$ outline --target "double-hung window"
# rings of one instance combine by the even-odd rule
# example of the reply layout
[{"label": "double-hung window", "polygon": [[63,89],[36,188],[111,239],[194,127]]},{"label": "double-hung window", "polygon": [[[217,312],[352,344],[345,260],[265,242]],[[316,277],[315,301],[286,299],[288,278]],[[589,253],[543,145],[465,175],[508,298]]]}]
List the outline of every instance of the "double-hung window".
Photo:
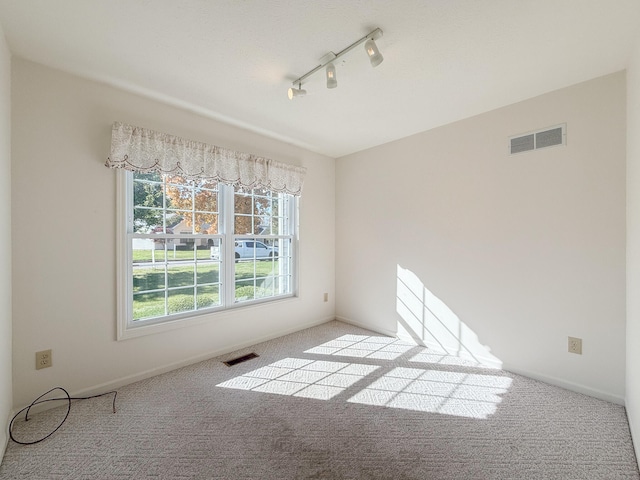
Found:
[{"label": "double-hung window", "polygon": [[121,172],[122,206],[121,292],[120,311],[125,332],[137,327],[166,323],[221,310],[295,295],[296,198],[289,194],[261,188],[248,188],[154,172]]},{"label": "double-hung window", "polygon": [[118,184],[118,338],[121,339],[176,327],[202,318],[204,314],[275,300],[296,295],[296,264],[298,201],[306,169],[265,158],[122,123],[114,122],[112,130],[111,152],[106,167],[121,169]]}]

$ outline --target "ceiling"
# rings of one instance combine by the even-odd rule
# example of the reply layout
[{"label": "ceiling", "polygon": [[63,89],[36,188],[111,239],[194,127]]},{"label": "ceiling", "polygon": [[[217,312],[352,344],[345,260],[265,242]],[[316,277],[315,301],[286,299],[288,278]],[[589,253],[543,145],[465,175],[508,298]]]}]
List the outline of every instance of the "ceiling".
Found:
[{"label": "ceiling", "polygon": [[[321,0],[0,0],[0,22],[13,55],[162,100],[336,158],[596,77],[624,69],[640,27],[640,0]],[[337,61],[338,88],[327,90],[322,71],[311,77],[304,87],[309,95],[289,101],[286,92],[292,81],[318,65],[328,51],[338,52],[378,26],[385,32],[377,42],[385,62],[373,69],[360,46]]]}]

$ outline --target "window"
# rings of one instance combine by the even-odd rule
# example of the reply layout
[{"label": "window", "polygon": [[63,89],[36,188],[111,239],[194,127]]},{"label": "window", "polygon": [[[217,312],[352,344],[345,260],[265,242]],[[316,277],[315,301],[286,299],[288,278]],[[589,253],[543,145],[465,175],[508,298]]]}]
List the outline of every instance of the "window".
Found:
[{"label": "window", "polygon": [[204,180],[188,180],[182,177],[157,173],[121,172],[121,227],[120,306],[119,338],[138,335],[147,329],[137,328],[162,325],[216,311],[295,295],[295,261],[297,201],[294,196],[261,188],[250,189]]}]

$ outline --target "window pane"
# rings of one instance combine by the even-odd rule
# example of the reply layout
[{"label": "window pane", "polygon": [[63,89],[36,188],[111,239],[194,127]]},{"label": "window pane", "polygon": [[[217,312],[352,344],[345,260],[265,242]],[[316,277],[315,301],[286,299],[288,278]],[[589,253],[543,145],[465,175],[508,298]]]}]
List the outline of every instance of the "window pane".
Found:
[{"label": "window pane", "polygon": [[133,229],[134,233],[164,233],[163,220],[163,210],[159,209],[151,209],[146,207],[144,208],[134,208]]},{"label": "window pane", "polygon": [[268,276],[268,277],[257,279],[256,283],[255,298],[261,298],[270,297],[274,295],[274,287],[276,279],[272,276]]},{"label": "window pane", "polygon": [[218,283],[220,278],[220,264],[217,262],[199,262],[197,265],[197,281],[198,285]]},{"label": "window pane", "polygon": [[196,255],[198,260],[216,259],[216,261],[219,257],[220,245],[220,238],[202,238],[197,243],[197,248]]},{"label": "window pane", "polygon": [[236,193],[234,196],[234,230],[235,234],[250,234],[254,233],[253,206],[253,199],[250,193],[246,194],[240,194]]},{"label": "window pane", "polygon": [[182,288],[184,289],[168,290],[168,313],[173,314],[195,310],[194,297],[194,288]]},{"label": "window pane", "polygon": [[144,319],[165,316],[165,293],[164,292],[159,292],[143,294],[133,294],[133,321]]},{"label": "window pane", "polygon": [[250,215],[236,215],[234,222],[234,230],[235,234],[239,235],[246,234],[254,234],[253,227],[253,217]]},{"label": "window pane", "polygon": [[133,264],[133,292],[144,292],[161,289],[165,289],[165,265],[161,263],[154,265],[147,264],[139,265]]},{"label": "window pane", "polygon": [[250,279],[254,278],[255,272],[255,263],[257,262],[253,261],[242,261],[235,264],[235,281],[246,279]]},{"label": "window pane", "polygon": [[171,232],[167,233],[180,234],[193,234],[193,213],[190,211],[181,211],[168,211],[166,215],[166,221],[167,227],[171,227]]},{"label": "window pane", "polygon": [[250,194],[240,194],[236,193],[234,196],[234,210],[236,214],[252,214],[252,198]]},{"label": "window pane", "polygon": [[236,285],[235,298],[236,302],[240,302],[292,293],[289,288],[289,284],[282,282],[281,277],[288,274],[291,268],[290,264],[291,260],[289,253],[291,243],[289,239],[256,239],[252,240],[240,240],[236,242],[236,254],[241,253],[240,261],[235,264],[235,277]]},{"label": "window pane", "polygon": [[[195,257],[194,247],[195,239],[191,238],[186,238],[174,237],[166,239],[166,244],[167,248],[166,255],[166,261],[171,263],[178,262],[193,261]],[[156,252],[156,261],[159,258]],[[160,260],[164,260],[163,256]]]},{"label": "window pane", "polygon": [[198,287],[197,292],[197,308],[200,309],[214,307],[220,305],[219,286],[208,286]]},{"label": "window pane", "polygon": [[202,188],[195,188],[195,211],[218,213],[218,194],[217,190],[213,190]]},{"label": "window pane", "polygon": [[254,279],[237,281],[236,280],[235,291],[235,301],[238,302],[250,300],[254,300]]},{"label": "window pane", "polygon": [[271,216],[271,201],[270,197],[263,197],[255,196],[254,199],[253,213],[256,215],[262,215]]},{"label": "window pane", "polygon": [[164,239],[140,238],[131,238],[132,256],[133,292],[142,292],[161,289],[165,287]]},{"label": "window pane", "polygon": [[139,238],[134,238],[132,241],[132,258],[134,263],[138,263],[164,261],[164,253],[165,239]]},{"label": "window pane", "polygon": [[193,211],[193,195],[194,189],[192,183],[184,180],[182,177],[172,177],[166,176],[166,186],[167,208],[170,209],[184,210]]},{"label": "window pane", "polygon": [[194,204],[195,214],[194,233],[211,234],[218,234],[218,196],[217,183],[209,183],[201,181],[194,186]]},{"label": "window pane", "polygon": [[184,286],[194,286],[194,275],[195,265],[181,262],[167,265],[167,279],[169,288]]},{"label": "window pane", "polygon": [[213,213],[195,212],[195,216],[194,233],[199,234],[218,234],[218,215]]},{"label": "window pane", "polygon": [[141,233],[157,233],[158,229],[162,230],[163,222],[163,196],[162,179],[160,175],[156,173],[135,173],[133,183],[133,202],[135,207],[134,214],[134,232]]}]

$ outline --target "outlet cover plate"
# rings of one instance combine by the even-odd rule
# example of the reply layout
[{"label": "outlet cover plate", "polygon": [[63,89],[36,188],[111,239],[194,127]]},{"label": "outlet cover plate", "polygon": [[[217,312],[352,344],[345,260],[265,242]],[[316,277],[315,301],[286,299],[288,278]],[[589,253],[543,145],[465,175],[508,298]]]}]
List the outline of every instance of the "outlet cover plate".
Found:
[{"label": "outlet cover plate", "polygon": [[36,352],[36,370],[47,368],[52,366],[52,350],[50,349],[48,350]]},{"label": "outlet cover plate", "polygon": [[569,353],[582,354],[582,339],[580,338],[572,337],[568,337],[568,351]]}]

